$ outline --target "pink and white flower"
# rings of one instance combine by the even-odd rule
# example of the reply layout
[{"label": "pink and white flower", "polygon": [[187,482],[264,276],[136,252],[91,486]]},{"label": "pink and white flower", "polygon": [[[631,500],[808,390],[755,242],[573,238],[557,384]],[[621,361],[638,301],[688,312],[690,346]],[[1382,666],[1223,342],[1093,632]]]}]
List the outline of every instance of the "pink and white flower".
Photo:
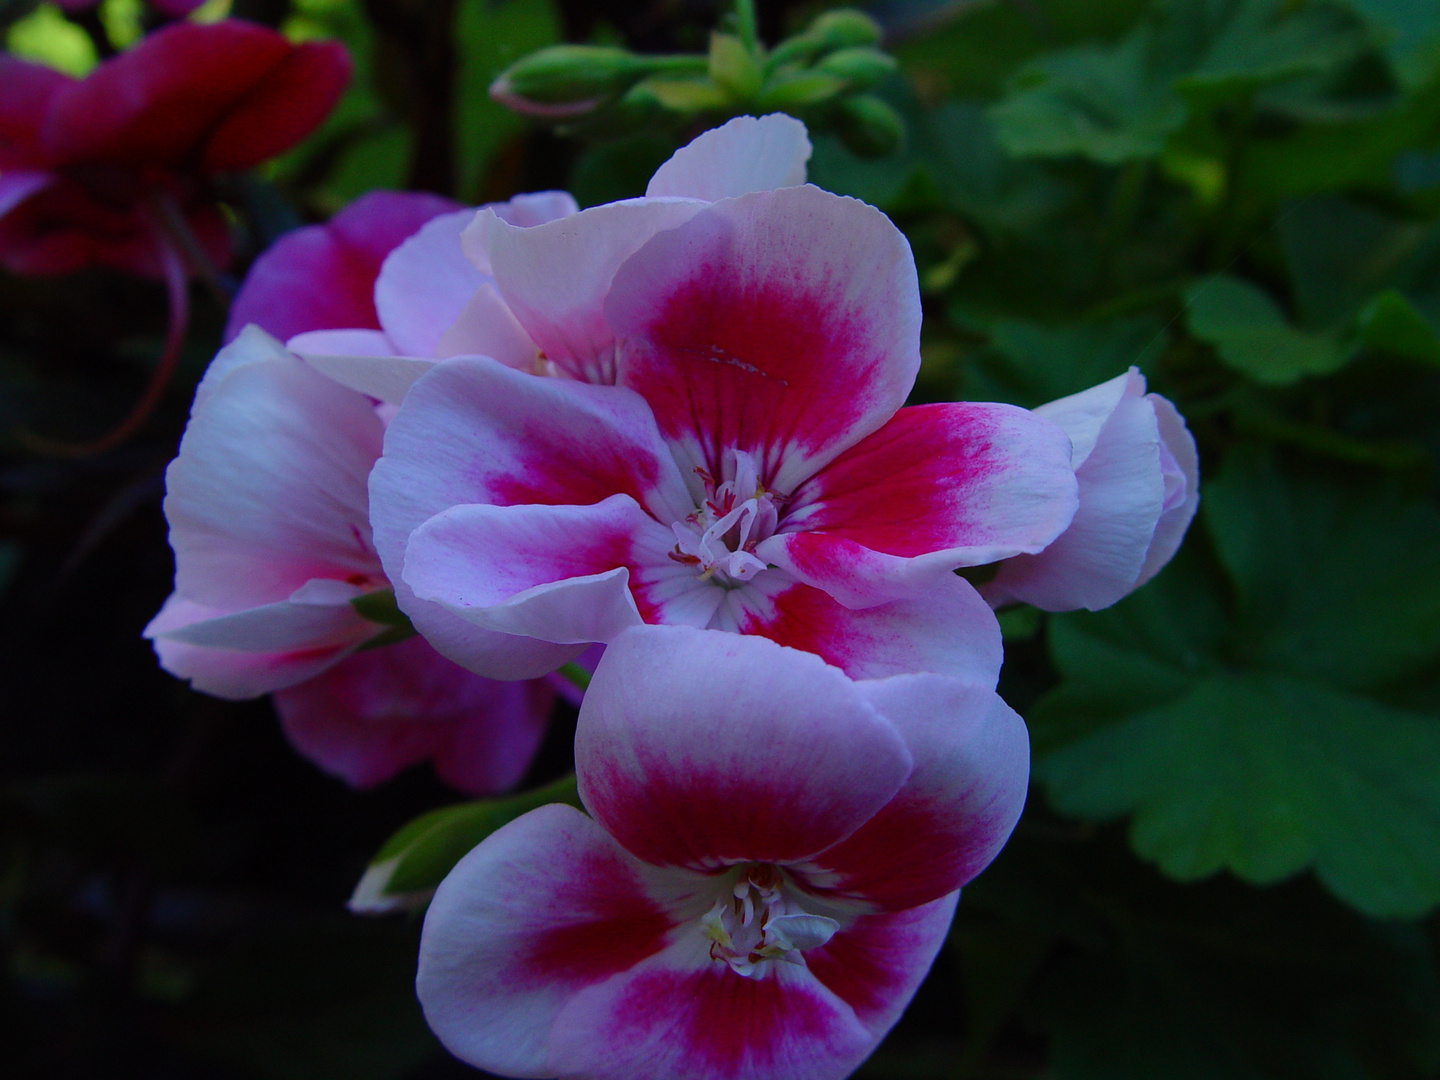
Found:
[{"label": "pink and white flower", "polygon": [[498,1075],[596,1080],[838,1080],[859,1064],[895,1022],[943,943],[960,889],[995,856],[1020,814],[1029,764],[1025,725],[987,686],[924,673],[856,683],[815,657],[764,640],[677,627],[641,627],[621,633],[602,660],[581,712],[575,747],[580,793],[593,818],[567,806],[544,806],[500,829],[467,855],[439,887],[425,920],[417,987],[428,1023],[455,1056]]},{"label": "pink and white flower", "polygon": [[[287,346],[338,381],[386,401],[398,403],[409,384],[440,358],[473,352],[480,338],[498,353],[512,354],[524,335],[497,294],[491,274],[471,263],[461,248],[460,235],[480,211],[521,229],[576,214],[578,208],[569,193],[551,191],[518,195],[507,202],[479,208],[456,208],[430,217],[392,247],[372,278],[370,306],[363,321],[317,323],[287,339]],[[261,274],[269,294],[285,288],[283,281],[274,281],[262,259],[250,277]],[[325,279],[294,263],[284,268],[288,275],[298,272],[313,281]],[[411,194],[391,198],[418,198]]]},{"label": "pink and white flower", "polygon": [[[377,548],[403,608],[439,651],[477,672],[504,678],[510,658],[489,653],[475,632],[522,635],[574,651],[640,623],[674,623],[755,633],[817,653],[857,677],[928,670],[993,681],[1001,663],[999,630],[987,605],[953,570],[1044,549],[1070,524],[1078,500],[1068,437],[1049,419],[1008,405],[958,403],[901,408],[918,371],[919,293],[909,246],[890,222],[872,207],[802,185],[687,206],[685,222],[654,235],[619,266],[603,295],[554,288],[542,311],[540,282],[557,263],[540,235],[584,218],[496,233],[535,255],[535,263],[502,272],[501,244],[490,247],[499,288],[538,343],[545,318],[554,334],[545,357],[567,374],[616,385],[531,377],[486,357],[445,360],[415,384],[394,419],[370,485]],[[521,304],[510,283],[522,282],[531,301]]]},{"label": "pink and white flower", "polygon": [[382,445],[385,407],[326,378],[253,326],[218,354],[200,385],[179,455],[168,470],[165,508],[176,558],[176,591],[144,632],[153,641],[163,667],[209,694],[237,700],[275,692],[282,721],[296,748],[327,770],[360,787],[376,783],[421,758],[432,757],[442,778],[475,793],[509,788],[520,779],[541,739],[553,695],[544,685],[494,683],[446,661],[418,640],[368,649],[388,628],[363,616],[352,601],[390,587],[370,539],[366,479]]},{"label": "pink and white flower", "polygon": [[476,266],[494,277],[496,288],[521,335],[515,336],[511,323],[475,317],[465,338],[471,354],[490,356],[516,368],[604,384],[615,382],[616,334],[604,318],[603,306],[619,267],[655,234],[678,226],[712,203],[732,197],[804,184],[811,147],[804,124],[786,115],[773,114],[761,117],[738,117],[703,134],[675,153],[651,178],[644,197],[604,204],[538,227],[526,228],[492,209],[478,213],[462,235],[464,250]]},{"label": "pink and white flower", "polygon": [[1085,391],[1039,406],[1035,412],[1055,422],[1070,436],[1080,502],[1070,526],[1044,550],[1007,559],[981,591],[995,606],[1020,601],[1051,611],[1106,608],[1152,578],[1175,554],[1198,507],[1198,459],[1195,442],[1173,404],[1159,394],[1147,393],[1144,377],[1133,367],[1126,373]]},{"label": "pink and white flower", "polygon": [[[600,309],[618,266],[653,234],[680,223],[716,199],[802,183],[811,149],[803,123],[778,113],[762,118],[741,117],[697,137],[658,169],[643,197],[580,210],[565,192],[522,193],[509,201],[436,217],[393,250],[374,283],[374,322],[331,323],[287,339],[287,345],[340,383],[396,404],[411,384],[438,359],[459,355],[486,355],[521,371],[613,382],[613,337],[604,329]],[[277,278],[266,299],[290,287],[290,279],[268,274],[263,257],[250,277]]]}]

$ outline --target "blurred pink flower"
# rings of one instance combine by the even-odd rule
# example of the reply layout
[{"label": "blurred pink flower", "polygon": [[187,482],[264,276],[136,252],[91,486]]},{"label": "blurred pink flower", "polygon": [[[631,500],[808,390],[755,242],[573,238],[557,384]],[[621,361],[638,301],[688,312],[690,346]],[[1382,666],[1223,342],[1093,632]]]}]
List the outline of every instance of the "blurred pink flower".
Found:
[{"label": "blurred pink flower", "polygon": [[387,627],[364,617],[351,602],[389,587],[370,540],[365,480],[380,450],[385,419],[371,400],[320,375],[257,328],[249,327],[217,356],[197,391],[191,421],[167,476],[166,510],[176,565],[176,592],[146,629],[166,670],[217,696],[239,700],[273,692],[286,731],[298,751],[354,785],[369,786],[426,757],[444,780],[472,794],[503,790],[519,781],[538,747],[554,695],[546,683],[502,684],[478,677],[442,658],[419,639],[378,646]]},{"label": "blurred pink flower", "polygon": [[[558,369],[607,386],[563,378],[537,379],[487,358],[442,361],[412,387],[394,419],[370,484],[375,542],[402,607],[437,649],[475,671],[498,677],[530,676],[637,623],[675,623],[755,633],[814,652],[857,677],[928,669],[993,681],[1000,664],[1000,639],[992,611],[954,569],[1044,549],[1069,525],[1077,500],[1069,440],[1050,420],[1008,405],[948,404],[901,408],[919,367],[920,296],[908,243],[879,210],[811,187],[789,186],[709,203],[671,200],[629,204],[641,217],[585,218],[589,211],[531,229],[515,229],[481,215],[503,240],[489,246],[498,287]],[[655,230],[612,272],[581,275],[572,290],[561,267],[615,257],[654,208],[685,211],[680,224]],[[525,635],[532,649],[497,648],[497,635]]]},{"label": "blurred pink flower", "polygon": [[177,235],[183,229],[216,267],[228,263],[230,248],[224,219],[208,181],[216,173],[248,168],[295,145],[329,113],[348,79],[350,64],[343,47],[333,43],[292,44],[276,32],[254,24],[231,20],[208,25],[177,23],[157,31],[79,80],[11,56],[0,56],[0,264],[17,273],[58,274],[95,264],[161,277],[166,254],[186,246]]},{"label": "blurred pink flower", "polygon": [[326,222],[299,228],[283,235],[255,259],[230,308],[224,339],[229,343],[251,322],[283,342],[307,331],[349,328],[378,331],[381,326],[375,302],[375,284],[389,254],[434,218],[461,209],[453,200],[423,192],[372,191],[354,200]]},{"label": "blurred pink flower", "polygon": [[1194,440],[1171,401],[1146,391],[1145,380],[1136,368],[1085,391],[1042,405],[1034,411],[1058,424],[1072,439],[1072,459],[1079,485],[1079,507],[1068,529],[1041,552],[1017,555],[999,564],[996,576],[981,589],[994,605],[1020,601],[1051,611],[1106,608],[1150,579],[1176,552],[1198,507],[1198,458]]},{"label": "blurred pink flower", "polygon": [[758,639],[677,627],[641,627],[619,634],[602,661],[581,712],[575,743],[580,794],[594,818],[562,805],[542,807],[501,828],[468,854],[439,887],[424,923],[417,988],[428,1022],[452,1054],[504,1077],[564,1076],[585,1080],[837,1080],[852,1071],[894,1024],[944,941],[960,888],[993,859],[1021,813],[1029,751],[1023,722],[986,686],[923,673],[857,683],[810,655]]}]

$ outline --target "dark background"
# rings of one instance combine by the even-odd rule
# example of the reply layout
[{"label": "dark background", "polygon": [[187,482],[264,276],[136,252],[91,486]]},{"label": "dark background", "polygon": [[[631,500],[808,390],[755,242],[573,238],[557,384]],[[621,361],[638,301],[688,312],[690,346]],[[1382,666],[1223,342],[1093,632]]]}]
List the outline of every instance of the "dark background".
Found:
[{"label": "dark background", "polygon": [[[1013,842],[964,896],[951,940],[903,1021],[859,1075],[873,1078],[1354,1079],[1440,1077],[1440,718],[1440,510],[1436,510],[1440,345],[1425,353],[1440,312],[1440,21],[1420,4],[1036,0],[942,3],[876,4],[903,71],[881,89],[910,127],[903,151],[870,163],[819,137],[812,179],[885,208],[912,237],[927,299],[925,365],[916,399],[971,397],[1035,405],[1139,364],[1188,417],[1202,448],[1207,505],[1175,567],[1112,612],[1051,617],[1010,613],[1003,693],[1031,722],[1037,782]],[[199,286],[182,374],[141,434],[106,455],[73,461],[27,450],[16,428],[77,440],[105,430],[140,393],[164,331],[162,287],[98,269],[56,280],[0,275],[0,1046],[4,1076],[392,1080],[475,1075],[439,1050],[412,999],[418,917],[356,918],[342,906],[373,852],[404,821],[457,797],[418,768],[371,792],[352,792],[290,751],[265,700],[233,705],[197,695],[159,670],[139,632],[170,591],[172,570],[159,503],[195,381],[218,344],[224,310]],[[520,121],[483,96],[504,65],[557,38],[622,43],[639,50],[703,51],[716,4],[506,0],[239,2],[233,14],[349,43],[358,77],[334,119],[297,150],[229,191],[242,248],[231,278],[276,235],[377,186],[429,188],[472,202],[567,186],[586,204],[638,193],[653,167],[708,121],[703,116],[662,130],[572,140]],[[531,782],[566,772],[574,714],[561,705]],[[762,37],[774,43],[825,5],[760,3]],[[1421,327],[1402,343],[1370,307],[1388,289],[1413,307]],[[1236,278],[1274,309],[1247,322],[1212,274]],[[35,6],[6,4],[7,23]]]}]

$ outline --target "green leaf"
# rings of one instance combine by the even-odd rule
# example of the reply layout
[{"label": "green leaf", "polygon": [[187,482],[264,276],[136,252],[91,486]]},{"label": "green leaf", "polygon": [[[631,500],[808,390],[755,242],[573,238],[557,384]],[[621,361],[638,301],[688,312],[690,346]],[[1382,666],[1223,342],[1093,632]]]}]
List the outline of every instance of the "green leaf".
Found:
[{"label": "green leaf", "polygon": [[1164,324],[1155,318],[1139,317],[1102,323],[1052,327],[1025,321],[1009,319],[997,321],[989,331],[993,355],[979,359],[974,369],[966,372],[961,396],[979,400],[1001,400],[1031,407],[1075,393],[1125,372],[1133,364],[1147,369],[1168,343]]},{"label": "green leaf", "polygon": [[1149,42],[1145,34],[1134,34],[1115,47],[1088,45],[1047,55],[1024,67],[1010,83],[1008,96],[989,111],[1000,142],[1016,157],[1047,157],[1080,154],[1107,166],[1158,155],[1170,135],[1185,123],[1185,104],[1172,92],[1168,80],[1156,76],[1149,66]]},{"label": "green leaf", "polygon": [[1009,233],[1022,232],[1038,226],[1062,206],[1068,191],[1037,162],[1017,161],[1008,155],[997,139],[993,125],[979,105],[950,102],[933,111],[929,120],[935,139],[927,160],[940,190],[950,205],[985,229]]},{"label": "green leaf", "polygon": [[769,80],[756,100],[756,107],[760,110],[789,110],[818,104],[834,98],[845,90],[846,84],[841,78],[818,71],[812,70],[793,73],[783,73]]},{"label": "green leaf", "polygon": [[1319,5],[1287,5],[1278,0],[1171,0],[1114,46],[1088,44],[1043,56],[1028,64],[1009,82],[1007,98],[992,110],[1002,142],[1016,156],[1060,156],[1079,153],[1107,166],[1160,155],[1169,137],[1187,121],[1189,105],[1206,108],[1254,93],[1259,88],[1304,75],[1332,70],[1357,55],[1364,41],[1351,19]]},{"label": "green leaf", "polygon": [[1300,320],[1312,328],[1333,328],[1351,319],[1376,291],[1386,286],[1410,282],[1415,276],[1417,259],[1424,260],[1427,250],[1436,248],[1436,232],[1429,224],[1405,220],[1338,196],[1322,195],[1285,206],[1277,224]]},{"label": "green leaf", "polygon": [[478,191],[491,162],[509,140],[526,128],[526,121],[489,96],[488,88],[501,71],[530,53],[560,40],[560,26],[554,5],[545,0],[509,0],[501,5],[482,0],[458,0],[454,24],[457,60],[455,103],[455,145],[461,193]]},{"label": "green leaf", "polygon": [[1414,86],[1431,77],[1440,65],[1440,6],[1429,0],[1344,0],[1348,5],[1368,21],[1380,39],[1396,75],[1403,85]]},{"label": "green leaf", "polygon": [[1391,690],[1417,678],[1434,681],[1440,635],[1440,510],[1379,485],[1283,475],[1265,456],[1242,451],[1206,490],[1204,517],[1229,585],[1188,554],[1153,585],[1104,613],[1053,616],[1048,630],[1053,658],[1065,681],[1032,712],[1039,761],[1035,771],[1059,811],[1099,822],[1130,814],[1131,846],[1173,878],[1191,881],[1224,869],[1253,884],[1270,884],[1310,866],[1338,897],[1372,916],[1405,917],[1422,914],[1440,901],[1440,718],[1392,701]]},{"label": "green leaf", "polygon": [[349,901],[350,910],[363,914],[377,914],[421,906],[462,856],[495,831],[529,811],[551,803],[563,803],[581,808],[573,774],[528,793],[497,799],[483,799],[433,810],[412,820],[393,835],[375,855]]},{"label": "green leaf", "polygon": [[1417,916],[1440,900],[1440,794],[1433,779],[1440,774],[1440,725],[1431,717],[1390,708],[1363,697],[1282,674],[1216,674],[1196,682],[1184,696],[1165,706],[1141,712],[1047,758],[1039,772],[1058,810],[1099,821],[1131,813],[1130,837],[1136,852],[1179,881],[1198,880],[1224,868],[1255,885],[1270,885],[1308,866],[1342,899],[1376,916]]},{"label": "green leaf", "polygon": [[15,55],[50,66],[76,77],[82,77],[95,66],[97,59],[95,47],[83,29],[66,19],[58,8],[49,4],[40,6],[8,27],[4,48]]},{"label": "green leaf", "polygon": [[1243,190],[1275,196],[1302,195],[1389,184],[1396,155],[1428,141],[1440,116],[1440,76],[1436,76],[1382,115],[1357,121],[1304,125],[1283,137],[1257,139],[1246,149],[1237,183]]},{"label": "green leaf", "polygon": [[1288,5],[1279,0],[1171,0],[1156,33],[1155,54],[1183,69],[1173,85],[1193,101],[1205,103],[1224,101],[1290,78],[1334,69],[1357,55],[1364,42],[1353,21],[1320,4]]},{"label": "green leaf", "polygon": [[1417,310],[1407,298],[1395,290],[1385,290],[1374,297],[1359,315],[1359,334],[1365,345],[1378,351],[1440,367],[1440,333],[1432,322]]},{"label": "green leaf", "polygon": [[1406,498],[1380,481],[1343,483],[1337,476],[1285,476],[1269,458],[1248,452],[1232,460],[1222,476],[1208,485],[1204,518],[1220,560],[1234,582],[1242,641],[1251,664],[1304,675],[1345,689],[1365,691],[1424,673],[1440,651],[1440,511],[1430,503]]},{"label": "green leaf", "polygon": [[387,588],[356,596],[349,603],[363,618],[381,625],[413,628],[409,619],[398,607],[393,589]]},{"label": "green leaf", "polygon": [[1257,382],[1270,385],[1288,385],[1305,376],[1329,374],[1346,365],[1355,354],[1338,336],[1302,331],[1291,325],[1274,301],[1258,287],[1231,275],[1221,274],[1199,280],[1186,291],[1187,325],[1194,336],[1213,345],[1224,364]]}]

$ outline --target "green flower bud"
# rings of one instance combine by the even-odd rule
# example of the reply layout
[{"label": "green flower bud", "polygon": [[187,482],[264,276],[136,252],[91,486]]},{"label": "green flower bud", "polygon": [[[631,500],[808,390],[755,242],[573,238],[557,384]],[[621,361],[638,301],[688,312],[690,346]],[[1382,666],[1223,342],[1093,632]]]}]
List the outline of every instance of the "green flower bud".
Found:
[{"label": "green flower bud", "polygon": [[896,69],[897,65],[893,57],[871,48],[847,48],[831,53],[818,63],[814,70],[842,79],[850,90],[865,90],[871,88]]},{"label": "green flower bud", "polygon": [[879,44],[883,36],[881,28],[872,18],[860,11],[852,9],[837,9],[821,14],[804,33],[805,37],[820,42],[826,49],[842,49],[856,47],[873,46]]},{"label": "green flower bud", "polygon": [[776,79],[766,86],[755,102],[760,112],[785,111],[813,106],[830,100],[845,90],[845,83],[834,76],[814,71],[804,71]]},{"label": "green flower bud", "polygon": [[871,95],[858,95],[841,101],[836,108],[836,130],[846,145],[856,154],[863,157],[879,157],[891,154],[901,146],[905,137],[905,124],[900,115],[886,102]]},{"label": "green flower bud", "polygon": [[831,51],[879,45],[882,38],[882,31],[876,22],[864,13],[851,9],[838,9],[820,15],[805,31],[780,43],[770,54],[767,61],[767,68],[772,71],[788,64],[809,62],[822,55]]},{"label": "green flower bud", "polygon": [[559,45],[540,50],[518,61],[496,79],[488,91],[493,99],[520,113],[553,118],[577,116],[592,110],[609,99],[622,93],[652,69],[644,59],[617,47],[578,45]]}]

